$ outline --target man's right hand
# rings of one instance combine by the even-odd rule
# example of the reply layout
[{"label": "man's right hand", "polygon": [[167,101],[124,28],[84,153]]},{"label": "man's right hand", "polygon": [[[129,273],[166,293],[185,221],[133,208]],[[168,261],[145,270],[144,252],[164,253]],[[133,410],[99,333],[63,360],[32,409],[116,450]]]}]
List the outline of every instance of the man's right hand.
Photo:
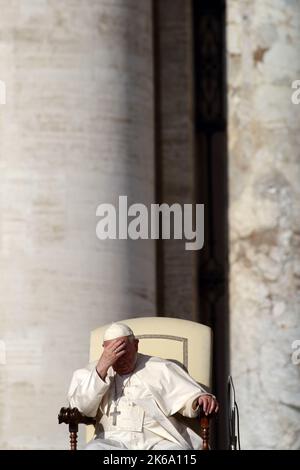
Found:
[{"label": "man's right hand", "polygon": [[102,354],[100,358],[96,367],[97,372],[100,377],[104,380],[107,374],[109,367],[113,365],[119,358],[125,354],[126,350],[126,342],[122,339],[115,339],[110,342],[104,346]]}]

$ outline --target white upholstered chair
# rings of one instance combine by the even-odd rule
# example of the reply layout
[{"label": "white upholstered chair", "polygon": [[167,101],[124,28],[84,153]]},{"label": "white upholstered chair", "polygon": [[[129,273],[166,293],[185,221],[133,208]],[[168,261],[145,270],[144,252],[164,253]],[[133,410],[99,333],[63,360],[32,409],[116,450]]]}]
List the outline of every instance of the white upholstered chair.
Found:
[{"label": "white upholstered chair", "polygon": [[[127,319],[121,321],[132,328],[136,337],[139,338],[139,352],[149,355],[156,356],[176,361],[180,363],[198,383],[202,385],[209,391],[211,386],[212,342],[212,332],[210,328],[204,325],[191,321],[173,318],[163,317],[145,317],[141,318]],[[87,430],[87,441],[91,440],[94,432],[94,419],[85,417],[76,409],[62,408],[59,415],[59,422],[69,423],[71,449],[76,450],[77,440],[78,424],[83,423],[88,425]],[[90,349],[90,362],[96,361],[100,357],[102,350],[102,341],[104,330],[110,325],[104,325],[91,332]],[[202,414],[199,420],[189,420],[185,419],[192,428],[200,434],[203,440],[203,449],[208,449],[209,429],[209,418]]]}]

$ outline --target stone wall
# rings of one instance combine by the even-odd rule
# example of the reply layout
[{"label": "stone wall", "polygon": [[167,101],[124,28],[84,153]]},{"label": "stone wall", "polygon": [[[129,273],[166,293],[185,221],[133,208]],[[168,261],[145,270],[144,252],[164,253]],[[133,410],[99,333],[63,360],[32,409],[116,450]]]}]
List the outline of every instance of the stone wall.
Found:
[{"label": "stone wall", "polygon": [[241,419],[241,443],[243,448],[270,449],[300,449],[300,421],[299,366],[292,363],[292,342],[300,338],[300,122],[300,107],[291,103],[291,83],[300,77],[300,1],[275,0],[271,2],[256,0],[228,0],[227,5],[227,17],[229,142],[230,232],[231,368],[236,387]]}]

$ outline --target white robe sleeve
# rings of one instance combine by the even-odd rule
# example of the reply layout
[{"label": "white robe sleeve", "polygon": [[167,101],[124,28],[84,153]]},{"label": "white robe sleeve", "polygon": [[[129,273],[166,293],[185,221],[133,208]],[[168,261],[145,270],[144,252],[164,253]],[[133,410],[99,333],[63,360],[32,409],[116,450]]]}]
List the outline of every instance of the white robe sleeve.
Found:
[{"label": "white robe sleeve", "polygon": [[213,396],[202,387],[186,372],[178,365],[170,361],[160,362],[154,365],[161,370],[155,376],[160,378],[152,381],[156,384],[152,384],[151,388],[160,407],[168,417],[178,412],[184,416],[193,418],[197,416],[199,412],[199,404],[194,410],[193,405],[196,399],[202,395],[206,395],[207,394]]},{"label": "white robe sleeve", "polygon": [[87,369],[79,369],[74,372],[68,392],[68,399],[70,407],[74,408],[75,407],[86,416],[95,417],[103,397],[110,387],[110,383],[108,377],[103,381],[98,374],[94,366],[91,370]]},{"label": "white robe sleeve", "polygon": [[199,413],[199,405],[197,402],[198,397],[202,395],[209,395],[215,398],[216,397],[208,392],[202,391],[204,392],[198,393],[197,397],[189,399],[185,404],[178,412],[184,416],[187,417],[191,418],[195,418]]}]

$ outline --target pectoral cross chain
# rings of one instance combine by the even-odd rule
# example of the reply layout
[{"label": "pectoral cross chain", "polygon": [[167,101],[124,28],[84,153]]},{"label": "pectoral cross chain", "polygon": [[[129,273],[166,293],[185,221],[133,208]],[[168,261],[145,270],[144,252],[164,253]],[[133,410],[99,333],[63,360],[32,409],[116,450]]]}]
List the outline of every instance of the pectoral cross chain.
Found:
[{"label": "pectoral cross chain", "polygon": [[115,425],[117,424],[117,416],[121,414],[121,412],[119,411],[117,411],[117,406],[115,406],[114,409],[114,411],[110,413],[110,416],[113,416],[113,420],[112,424]]}]

